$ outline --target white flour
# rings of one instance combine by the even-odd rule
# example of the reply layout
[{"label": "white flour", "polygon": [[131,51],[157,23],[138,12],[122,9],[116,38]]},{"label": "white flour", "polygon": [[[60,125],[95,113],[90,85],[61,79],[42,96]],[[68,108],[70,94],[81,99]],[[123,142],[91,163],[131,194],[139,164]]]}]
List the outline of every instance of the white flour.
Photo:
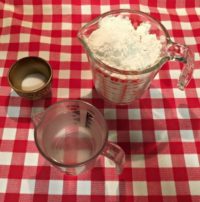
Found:
[{"label": "white flour", "polygon": [[130,20],[121,16],[116,17],[114,16],[109,16],[102,19],[99,24],[99,28],[93,32],[87,39],[88,45],[97,58],[98,58],[103,62],[108,65],[114,67],[118,69],[131,70],[141,70],[146,68],[151,65],[159,58],[161,51],[161,42],[157,39],[155,34],[150,34],[149,31],[152,26],[148,23],[142,23],[135,29],[132,24]]}]

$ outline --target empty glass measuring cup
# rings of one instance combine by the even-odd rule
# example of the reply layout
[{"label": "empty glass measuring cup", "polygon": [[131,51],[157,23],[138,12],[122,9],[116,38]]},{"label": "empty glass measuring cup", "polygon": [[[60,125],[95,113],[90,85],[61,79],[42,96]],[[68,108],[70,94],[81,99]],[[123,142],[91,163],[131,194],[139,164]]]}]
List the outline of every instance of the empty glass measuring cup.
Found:
[{"label": "empty glass measuring cup", "polygon": [[[83,26],[78,33],[78,37],[83,45],[86,51],[91,67],[93,74],[93,78],[95,87],[98,93],[104,97],[107,100],[115,104],[126,104],[130,103],[134,100],[141,97],[149,86],[150,86],[151,82],[164,63],[170,60],[175,60],[184,63],[184,66],[179,78],[178,83],[178,88],[182,90],[186,87],[190,80],[192,75],[193,69],[193,55],[191,50],[187,46],[172,42],[168,33],[165,27],[158,21],[147,14],[142,12],[128,9],[119,9],[121,10],[116,10],[105,13]],[[99,28],[99,24],[104,18],[109,16],[121,16],[130,19],[131,23],[135,29],[143,23],[149,23],[151,27],[149,33],[155,35],[157,39],[161,42],[161,49],[159,57],[155,59],[155,63],[141,70],[130,70],[120,69],[115,66],[110,66],[96,56],[94,52],[91,48],[88,43],[88,39],[91,34]],[[147,58],[141,58],[141,60],[145,60]]]},{"label": "empty glass measuring cup", "polygon": [[125,160],[125,152],[117,145],[108,141],[108,129],[103,116],[94,106],[86,102],[78,100],[66,100],[58,102],[49,107],[46,111],[40,113],[33,117],[33,120],[35,128],[34,134],[35,142],[39,151],[43,156],[43,157],[60,170],[72,175],[77,175],[94,166],[99,155],[103,155],[109,158],[115,162],[118,173],[122,171]]}]

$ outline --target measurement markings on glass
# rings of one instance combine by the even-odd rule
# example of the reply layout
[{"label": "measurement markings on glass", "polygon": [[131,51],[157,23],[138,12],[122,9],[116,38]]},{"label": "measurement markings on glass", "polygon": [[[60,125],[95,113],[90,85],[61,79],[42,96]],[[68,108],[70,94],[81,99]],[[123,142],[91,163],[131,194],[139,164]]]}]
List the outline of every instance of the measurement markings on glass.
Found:
[{"label": "measurement markings on glass", "polygon": [[91,113],[87,112],[86,116],[86,120],[85,125],[87,128],[90,128],[93,120],[94,118],[94,117]]}]

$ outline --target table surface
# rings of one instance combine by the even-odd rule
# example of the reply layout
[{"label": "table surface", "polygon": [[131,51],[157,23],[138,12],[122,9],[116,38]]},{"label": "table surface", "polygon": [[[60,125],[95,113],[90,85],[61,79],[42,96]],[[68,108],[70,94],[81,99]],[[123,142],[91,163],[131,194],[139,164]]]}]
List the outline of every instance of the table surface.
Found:
[{"label": "table surface", "polygon": [[[144,1],[122,1],[118,0],[92,1],[88,0],[78,1],[45,0],[42,5],[36,1],[25,0],[20,3],[16,1],[0,1],[0,201],[10,202],[15,201],[34,201],[41,202],[50,201],[54,202],[65,201],[111,201],[151,201],[155,202],[194,201],[200,201],[200,71],[200,1],[194,1]],[[85,52],[77,38],[77,32],[82,25],[100,14],[110,10],[120,8],[130,8],[147,12],[162,22],[175,42],[189,45],[194,52],[195,66],[193,78],[184,92],[177,89],[177,80],[180,74],[181,64],[173,61],[166,63],[153,81],[150,88],[141,99],[134,102],[128,106],[119,107],[111,106],[100,98],[94,89],[90,69]],[[68,176],[49,165],[39,153],[35,145],[33,135],[33,125],[30,118],[33,114],[43,110],[57,101],[68,98],[75,99],[83,99],[95,105],[104,115],[109,127],[109,140],[118,143],[126,153],[126,164],[122,175],[117,175],[114,164],[102,156],[93,169],[79,176]],[[42,100],[30,101],[23,99],[13,92],[9,86],[6,78],[9,69],[16,60],[29,55],[39,56],[47,60],[53,68],[53,74],[52,95]]]}]

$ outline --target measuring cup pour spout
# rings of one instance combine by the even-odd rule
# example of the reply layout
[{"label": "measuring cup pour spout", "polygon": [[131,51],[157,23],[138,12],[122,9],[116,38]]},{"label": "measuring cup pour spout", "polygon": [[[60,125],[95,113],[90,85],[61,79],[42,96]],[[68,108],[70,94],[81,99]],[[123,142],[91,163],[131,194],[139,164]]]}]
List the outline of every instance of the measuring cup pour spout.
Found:
[{"label": "measuring cup pour spout", "polygon": [[93,58],[94,60],[93,55],[94,57],[93,52],[90,48],[88,44],[87,38],[89,37],[92,32],[98,28],[98,18],[99,20],[98,16],[96,19],[91,21],[88,23],[86,23],[83,27],[82,26],[78,32],[77,36],[79,40],[83,46],[87,54],[88,57],[89,55],[89,59]]}]

